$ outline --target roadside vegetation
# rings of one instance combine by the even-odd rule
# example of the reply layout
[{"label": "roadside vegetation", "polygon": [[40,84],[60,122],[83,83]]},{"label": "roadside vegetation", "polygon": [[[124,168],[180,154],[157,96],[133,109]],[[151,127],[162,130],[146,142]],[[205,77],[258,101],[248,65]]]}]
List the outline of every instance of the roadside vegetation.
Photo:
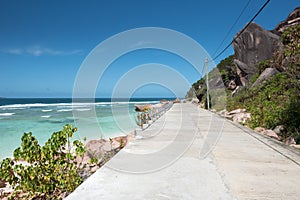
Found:
[{"label": "roadside vegetation", "polygon": [[[234,55],[230,56],[219,63],[217,66],[226,89],[227,99],[226,110],[231,111],[242,107],[251,113],[251,119],[245,124],[252,128],[259,127],[263,127],[267,129],[273,129],[277,126],[280,125],[284,127],[284,131],[280,135],[283,141],[290,137],[294,138],[297,143],[300,144],[300,61],[300,25],[288,27],[281,37],[284,46],[282,50],[276,51],[272,59],[260,62],[257,67],[259,72],[250,79],[246,86],[240,87],[240,90],[232,97],[232,91],[227,87],[230,80],[237,80],[237,76],[233,62]],[[205,79],[204,78],[193,84],[192,90],[196,91],[196,95],[205,108],[207,108],[206,97],[206,90]],[[254,87],[253,84],[259,76],[266,68],[276,68],[280,73],[264,81],[260,84]],[[188,92],[187,98],[190,94]],[[211,75],[214,70],[209,74]]]},{"label": "roadside vegetation", "polygon": [[[36,138],[30,133],[24,133],[21,140],[21,146],[14,151],[14,158],[7,158],[0,162],[0,179],[10,184],[14,190],[11,194],[7,194],[9,199],[61,199],[71,192],[83,181],[79,174],[83,167],[75,161],[77,156],[83,156],[85,149],[83,143],[77,140],[70,141],[77,129],[68,124],[63,127],[62,131],[54,132],[49,140],[42,147],[38,142]],[[1,198],[6,197],[1,194]]]}]

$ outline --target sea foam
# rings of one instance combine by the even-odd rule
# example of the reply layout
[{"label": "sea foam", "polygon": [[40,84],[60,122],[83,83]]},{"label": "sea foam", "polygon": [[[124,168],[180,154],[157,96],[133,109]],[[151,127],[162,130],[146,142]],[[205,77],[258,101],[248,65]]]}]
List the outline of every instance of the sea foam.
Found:
[{"label": "sea foam", "polygon": [[50,118],[52,116],[50,115],[47,115],[43,116],[40,117],[44,118]]},{"label": "sea foam", "polygon": [[0,113],[0,116],[11,116],[15,114],[16,113]]},{"label": "sea foam", "polygon": [[42,110],[42,112],[51,112],[53,110],[51,109],[44,109],[46,110]]}]

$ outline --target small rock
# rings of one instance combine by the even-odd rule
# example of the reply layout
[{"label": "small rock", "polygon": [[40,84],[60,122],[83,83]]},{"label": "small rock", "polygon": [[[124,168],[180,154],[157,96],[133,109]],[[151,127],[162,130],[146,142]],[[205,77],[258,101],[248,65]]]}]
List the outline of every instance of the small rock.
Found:
[{"label": "small rock", "polygon": [[226,109],[224,109],[218,112],[220,114],[218,115],[225,116],[227,115],[227,113]]},{"label": "small rock", "polygon": [[104,145],[103,144],[102,149],[104,152],[108,152],[112,150],[113,149],[112,145],[110,141],[106,141]]},{"label": "small rock", "polygon": [[232,121],[239,123],[245,124],[250,118],[251,120],[251,113],[246,112],[246,109],[238,109],[231,111],[227,113],[226,111],[225,114],[224,114],[227,119],[232,119]]},{"label": "small rock", "polygon": [[199,106],[199,108],[205,108],[205,104],[204,103],[200,103]]},{"label": "small rock", "polygon": [[262,127],[256,127],[254,130],[257,132],[261,133],[265,131],[266,129]]},{"label": "small rock", "polygon": [[112,139],[111,143],[112,147],[112,149],[123,148],[127,143],[127,137],[125,136],[119,136],[121,137],[116,137]]},{"label": "small rock", "polygon": [[160,102],[161,103],[168,103],[169,101],[165,99],[161,99]]},{"label": "small rock", "polygon": [[6,182],[0,179],[0,188],[2,188],[6,187]]},{"label": "small rock", "polygon": [[236,122],[240,123],[245,124],[247,120],[249,120],[251,118],[251,114],[249,113],[236,113],[238,114],[234,114],[232,119],[233,119],[234,122]]},{"label": "small rock", "polygon": [[235,90],[237,86],[236,82],[233,80],[231,80],[228,85],[228,88],[231,90]]},{"label": "small rock", "polygon": [[298,144],[291,144],[290,146],[294,147],[295,148],[300,150],[300,145]]},{"label": "small rock", "polygon": [[278,125],[280,126],[276,126],[273,130],[275,133],[280,135],[281,134],[285,131],[285,129],[283,125]]},{"label": "small rock", "polygon": [[214,113],[218,112],[215,110],[217,109],[211,109],[210,111]]},{"label": "small rock", "polygon": [[296,143],[293,137],[288,137],[285,142],[286,145],[295,145]]},{"label": "small rock", "polygon": [[246,109],[235,109],[237,110],[233,110],[228,113],[229,115],[233,115],[234,114],[246,112]]},{"label": "small rock", "polygon": [[194,104],[198,104],[199,103],[199,99],[197,98],[193,98],[191,102]]},{"label": "small rock", "polygon": [[127,144],[135,139],[135,134],[133,133],[129,133],[131,134],[127,135]]},{"label": "small rock", "polygon": [[178,98],[177,98],[174,100],[173,101],[174,105],[176,103],[181,103],[181,100]]},{"label": "small rock", "polygon": [[90,172],[92,173],[96,172],[99,168],[99,166],[95,165],[97,166],[94,166],[90,168]]},{"label": "small rock", "polygon": [[266,130],[262,132],[263,134],[275,139],[280,140],[280,137],[272,130]]}]

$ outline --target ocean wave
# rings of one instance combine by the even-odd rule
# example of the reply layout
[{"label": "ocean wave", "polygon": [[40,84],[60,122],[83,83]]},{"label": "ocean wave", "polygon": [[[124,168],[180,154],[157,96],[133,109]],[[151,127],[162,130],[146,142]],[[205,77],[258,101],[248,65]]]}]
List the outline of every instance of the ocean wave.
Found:
[{"label": "ocean wave", "polygon": [[[5,108],[2,108],[2,110],[22,110],[27,108],[24,107],[9,107]],[[1,105],[0,107],[1,109]]]},{"label": "ocean wave", "polygon": [[43,116],[40,117],[44,118],[50,118],[52,116],[50,115],[47,115]]},{"label": "ocean wave", "polygon": [[0,113],[0,116],[11,116],[15,114],[16,113]]},{"label": "ocean wave", "polygon": [[109,103],[113,105],[116,104],[152,104],[159,103],[159,101],[131,101],[127,102],[111,102]]},{"label": "ocean wave", "polygon": [[57,112],[69,112],[73,110],[71,109],[59,109],[61,110],[57,110]]},{"label": "ocean wave", "polygon": [[98,107],[103,107],[110,106],[110,104],[103,104],[99,105],[95,105]]},{"label": "ocean wave", "polygon": [[92,109],[89,108],[84,108],[80,109],[74,109],[77,111],[88,111]]},{"label": "ocean wave", "polygon": [[51,109],[46,109],[42,110],[42,112],[51,112],[53,110]]},{"label": "ocean wave", "polygon": [[87,107],[100,105],[104,105],[123,104],[148,104],[157,103],[160,101],[130,101],[125,102],[119,101],[121,102],[98,102],[90,103],[92,102],[82,103],[41,103],[23,104],[18,104],[6,105],[0,106],[0,109],[23,109],[33,107],[57,107],[68,108]]}]

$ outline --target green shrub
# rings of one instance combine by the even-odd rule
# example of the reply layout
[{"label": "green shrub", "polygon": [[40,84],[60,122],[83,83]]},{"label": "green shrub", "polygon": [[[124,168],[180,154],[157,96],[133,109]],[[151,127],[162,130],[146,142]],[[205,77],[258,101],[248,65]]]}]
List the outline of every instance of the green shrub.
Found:
[{"label": "green shrub", "polygon": [[[77,140],[73,141],[72,146],[70,140],[77,129],[68,124],[63,127],[62,131],[54,132],[49,140],[45,144],[44,146],[40,146],[36,138],[30,133],[25,133],[22,137],[21,147],[17,148],[14,152],[14,159],[8,158],[4,159],[0,164],[0,178],[14,187],[14,191],[11,197],[12,198],[43,199],[57,199],[74,190],[82,181],[82,180],[78,172],[79,168],[75,161],[76,155],[83,156],[85,149],[83,143]],[[72,147],[74,147],[75,153],[71,153]],[[23,164],[18,160],[24,160]]]},{"label": "green shrub", "polygon": [[300,115],[299,106],[300,108],[299,91],[291,83],[292,80],[285,74],[278,74],[271,79],[254,88],[245,87],[238,95],[233,98],[228,98],[227,103],[227,110],[233,110],[239,108],[244,108],[251,113],[251,120],[246,124],[252,128],[260,126],[265,128],[272,129],[279,125],[284,125],[288,131],[287,135],[282,135],[284,139],[289,136],[298,137],[298,133],[300,124]]},{"label": "green shrub", "polygon": [[265,69],[270,67],[270,60],[263,60],[265,61],[260,61],[258,64],[259,74],[261,74]]}]

